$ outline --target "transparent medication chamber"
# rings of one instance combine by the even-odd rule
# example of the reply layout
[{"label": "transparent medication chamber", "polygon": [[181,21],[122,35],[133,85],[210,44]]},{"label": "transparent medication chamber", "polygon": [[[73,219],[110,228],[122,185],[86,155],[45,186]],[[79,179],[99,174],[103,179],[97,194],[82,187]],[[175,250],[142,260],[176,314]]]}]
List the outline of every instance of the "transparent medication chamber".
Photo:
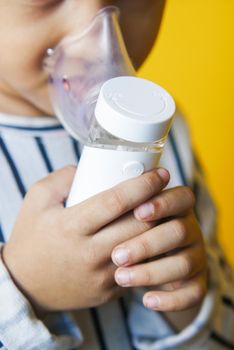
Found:
[{"label": "transparent medication chamber", "polygon": [[45,65],[50,75],[49,87],[54,109],[61,121],[69,132],[84,145],[79,164],[67,202],[67,206],[71,206],[132,177],[137,176],[157,166],[170,128],[175,110],[175,104],[172,97],[159,85],[144,79],[137,78],[125,47],[118,21],[118,12],[117,8],[110,6],[99,11],[86,31],[77,38],[68,38],[64,40],[53,50],[48,50],[49,57],[45,59]]}]

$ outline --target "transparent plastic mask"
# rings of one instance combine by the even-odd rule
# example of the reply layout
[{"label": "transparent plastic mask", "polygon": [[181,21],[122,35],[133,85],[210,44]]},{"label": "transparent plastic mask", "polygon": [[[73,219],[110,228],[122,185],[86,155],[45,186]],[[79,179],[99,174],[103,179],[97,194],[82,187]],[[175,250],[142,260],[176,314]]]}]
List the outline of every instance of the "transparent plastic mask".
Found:
[{"label": "transparent plastic mask", "polygon": [[108,6],[99,11],[93,19],[88,27],[79,35],[75,37],[68,37],[64,39],[53,49],[47,49],[47,56],[44,61],[44,66],[49,74],[49,89],[54,110],[56,114],[70,134],[78,140],[87,145],[92,145],[95,147],[104,147],[108,144],[110,146],[119,142],[117,138],[109,134],[98,125],[94,115],[94,110],[99,92],[101,87],[104,82],[114,77],[127,75],[134,76],[135,71],[128,55],[124,42],[118,21],[119,11],[117,7],[112,6]]}]

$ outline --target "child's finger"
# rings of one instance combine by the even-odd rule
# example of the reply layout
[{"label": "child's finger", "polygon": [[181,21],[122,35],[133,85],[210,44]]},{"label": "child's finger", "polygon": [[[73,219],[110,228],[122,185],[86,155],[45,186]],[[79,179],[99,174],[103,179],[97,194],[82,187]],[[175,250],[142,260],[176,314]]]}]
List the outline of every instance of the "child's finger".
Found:
[{"label": "child's finger", "polygon": [[180,311],[185,310],[194,306],[200,303],[204,297],[207,290],[206,275],[204,272],[197,275],[193,278],[182,288],[167,292],[163,291],[151,291],[146,293],[143,298],[143,302],[146,307],[154,310],[167,312],[172,311]]},{"label": "child's finger", "polygon": [[149,201],[141,205],[134,210],[134,214],[136,219],[145,221],[158,220],[166,217],[182,215],[194,206],[195,201],[193,191],[188,187],[184,187],[180,186],[182,187],[177,187],[163,191]]},{"label": "child's finger", "polygon": [[49,207],[52,205],[58,204],[62,207],[66,198],[67,198],[71,187],[74,176],[76,171],[76,166],[70,165],[63,168],[53,172],[44,178],[32,185],[27,194],[27,198],[32,198],[34,204],[37,208],[41,208]]},{"label": "child's finger", "polygon": [[[99,230],[96,235],[93,236],[93,242],[97,248],[106,253],[106,258],[109,260],[112,252],[115,247],[121,247],[129,242],[133,241],[155,226],[155,222],[144,222],[136,220],[132,212],[132,211],[123,215],[119,218]],[[114,262],[117,266],[116,262]]]},{"label": "child's finger", "polygon": [[126,266],[135,264],[147,259],[169,252],[177,248],[181,248],[190,245],[198,239],[197,229],[191,229],[193,221],[193,217],[188,216],[181,218],[172,220],[152,228],[139,235],[135,235],[133,239],[129,236],[130,239],[119,245],[112,251],[112,261],[118,266]]},{"label": "child's finger", "polygon": [[204,251],[200,244],[197,244],[186,249],[172,256],[164,257],[160,259],[132,266],[118,268],[115,273],[115,279],[118,284],[123,287],[140,287],[167,284],[179,280],[187,280],[199,272],[205,269],[206,263],[204,255]]},{"label": "child's finger", "polygon": [[138,177],[126,181],[108,190],[94,196],[77,205],[67,209],[69,214],[67,220],[73,220],[74,224],[77,225],[77,230],[82,232],[85,234],[92,234],[99,230],[102,227],[106,225],[151,197],[162,190],[167,184],[169,177],[168,172],[164,169],[158,169],[146,173]]}]

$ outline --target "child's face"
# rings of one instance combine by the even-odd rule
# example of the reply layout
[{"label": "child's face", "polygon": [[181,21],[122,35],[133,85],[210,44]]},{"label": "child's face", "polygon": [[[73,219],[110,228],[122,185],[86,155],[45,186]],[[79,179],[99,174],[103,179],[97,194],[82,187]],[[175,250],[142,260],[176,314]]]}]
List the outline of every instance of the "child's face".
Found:
[{"label": "child's face", "polygon": [[87,0],[0,0],[0,50],[1,54],[0,61],[0,111],[15,114],[35,115],[42,114],[53,114],[47,91],[47,75],[42,68],[42,60],[48,47],[53,47],[66,35],[77,33],[84,29],[99,9],[107,5],[117,5],[121,11],[121,24],[128,50],[136,68],[142,63],[152,46],[158,29],[163,8],[164,0],[131,0],[109,1]]}]

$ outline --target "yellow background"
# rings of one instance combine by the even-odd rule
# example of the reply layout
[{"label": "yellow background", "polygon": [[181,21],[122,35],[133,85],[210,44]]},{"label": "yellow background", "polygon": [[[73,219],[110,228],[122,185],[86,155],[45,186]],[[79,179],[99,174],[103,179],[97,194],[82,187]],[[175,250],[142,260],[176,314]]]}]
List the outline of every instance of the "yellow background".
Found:
[{"label": "yellow background", "polygon": [[141,76],[151,79],[160,84],[170,91],[177,101],[177,105],[185,115],[190,125],[194,146],[205,170],[209,187],[216,201],[219,211],[219,237],[229,259],[234,267],[234,233],[233,224],[234,214],[233,210],[234,192],[233,187],[234,175],[233,150],[234,132],[234,94],[233,90],[234,76],[234,0],[167,0],[162,26],[156,43],[148,59],[140,71]]}]

